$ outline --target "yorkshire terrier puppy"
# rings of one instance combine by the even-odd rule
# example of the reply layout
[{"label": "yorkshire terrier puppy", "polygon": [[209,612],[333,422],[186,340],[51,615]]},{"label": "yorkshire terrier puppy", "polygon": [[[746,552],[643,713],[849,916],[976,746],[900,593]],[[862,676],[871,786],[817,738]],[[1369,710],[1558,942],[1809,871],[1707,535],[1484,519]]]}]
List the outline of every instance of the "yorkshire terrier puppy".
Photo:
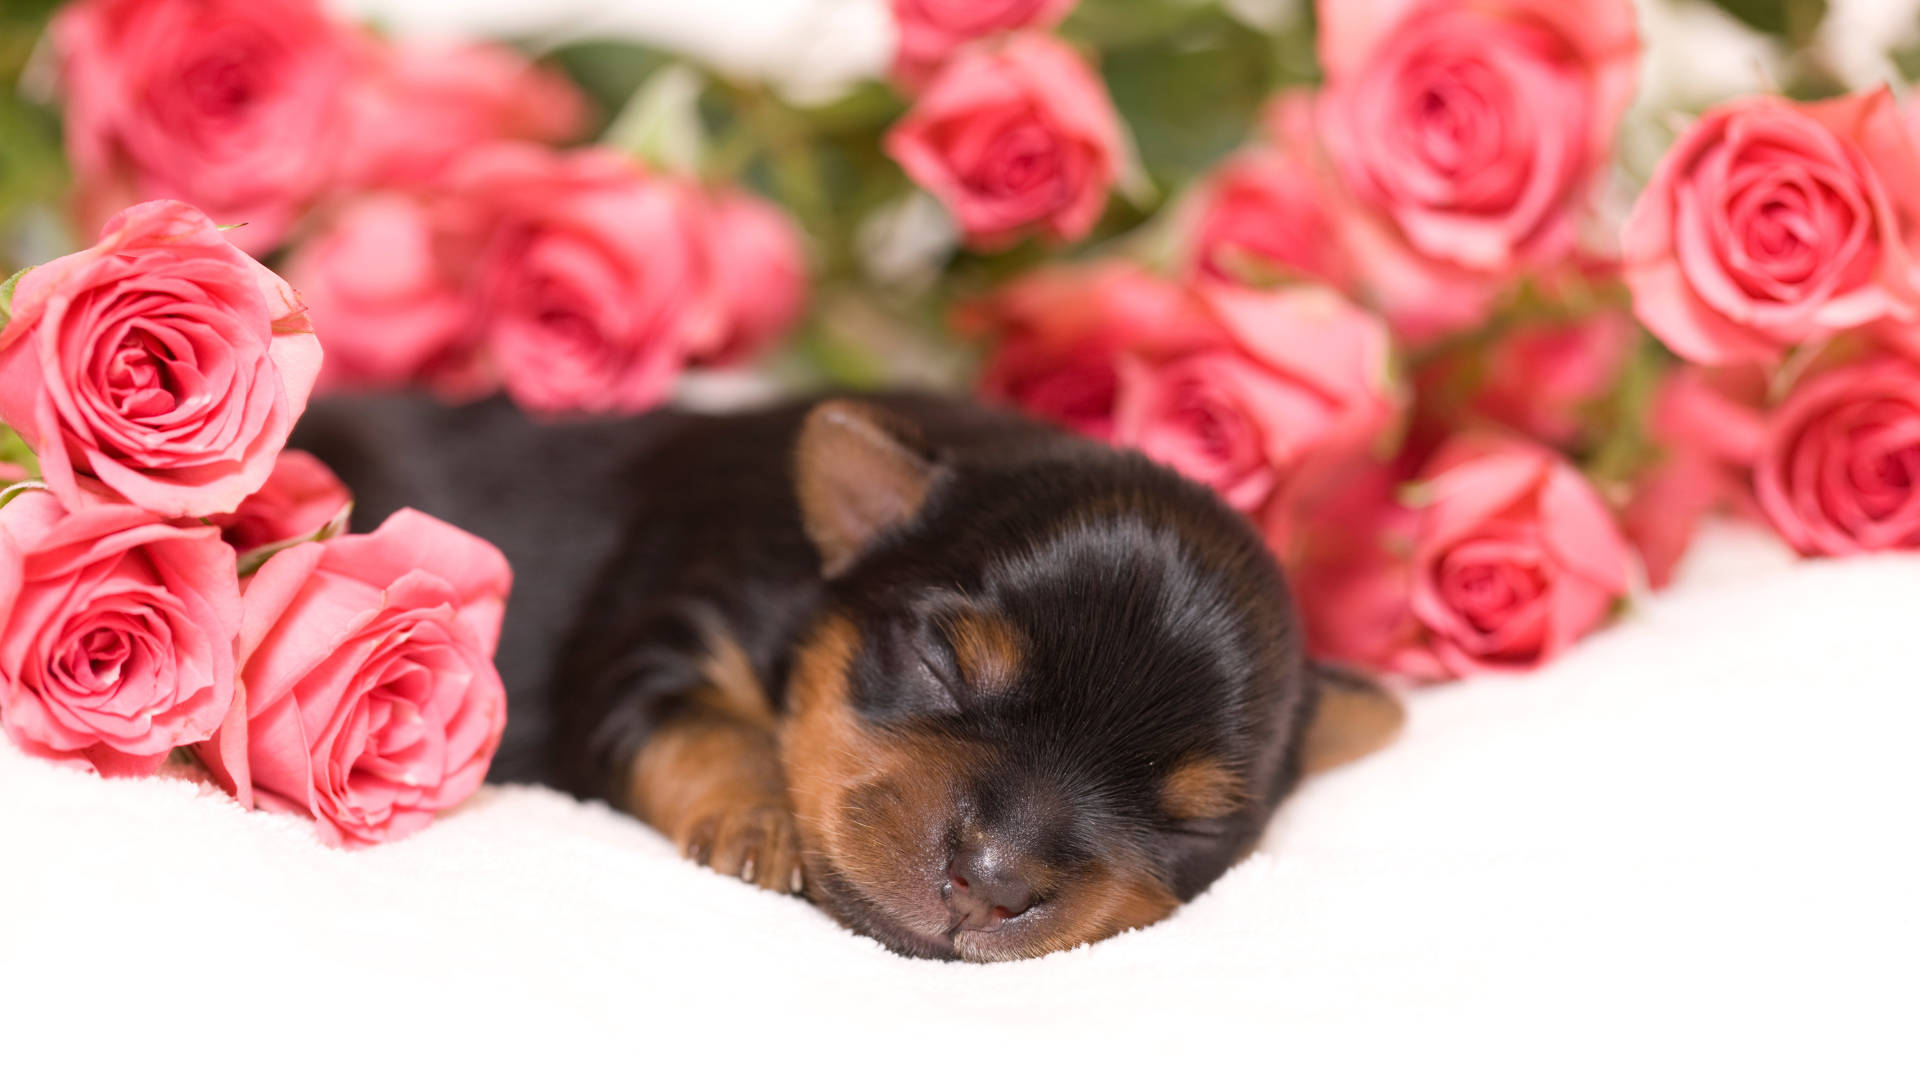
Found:
[{"label": "yorkshire terrier puppy", "polygon": [[536,427],[497,402],[451,410],[407,399],[332,402],[314,409],[300,440],[342,471],[369,522],[409,502],[494,540],[512,560],[517,577],[500,659],[513,710],[493,779],[540,779],[626,809],[668,836],[688,858],[771,890],[802,893],[846,925],[910,956],[985,961],[1037,956],[1154,923],[1208,886],[1255,844],[1276,806],[1304,774],[1357,757],[1393,737],[1400,708],[1371,682],[1307,663],[1282,574],[1253,528],[1206,490],[1142,458],[966,401],[903,396],[831,400],[730,417],[664,413],[628,422]]}]

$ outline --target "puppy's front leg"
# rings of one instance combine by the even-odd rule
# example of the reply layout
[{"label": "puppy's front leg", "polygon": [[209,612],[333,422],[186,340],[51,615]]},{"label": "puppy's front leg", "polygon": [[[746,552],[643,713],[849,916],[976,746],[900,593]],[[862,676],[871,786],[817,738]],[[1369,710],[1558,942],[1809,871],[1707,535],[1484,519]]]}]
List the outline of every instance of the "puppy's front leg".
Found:
[{"label": "puppy's front leg", "polygon": [[800,892],[803,884],[798,838],[773,735],[760,726],[744,723],[720,710],[697,706],[661,726],[637,754],[630,773],[628,809],[671,839],[686,857],[718,871],[778,892]]}]

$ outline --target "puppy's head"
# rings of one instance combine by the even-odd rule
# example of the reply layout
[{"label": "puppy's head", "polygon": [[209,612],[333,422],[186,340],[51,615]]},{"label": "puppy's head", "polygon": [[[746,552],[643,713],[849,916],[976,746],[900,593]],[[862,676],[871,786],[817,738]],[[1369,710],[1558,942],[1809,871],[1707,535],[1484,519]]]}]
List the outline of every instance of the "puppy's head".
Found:
[{"label": "puppy's head", "polygon": [[1250,846],[1303,764],[1298,754],[1320,694],[1303,662],[1282,577],[1252,530],[1204,491],[1138,458],[1090,446],[1045,460],[986,448],[936,458],[901,419],[866,404],[826,402],[805,422],[795,470],[803,518],[829,580],[829,609],[794,659],[782,753],[815,899],[848,925],[910,955],[984,961],[1041,955],[1156,922],[1213,881]]}]

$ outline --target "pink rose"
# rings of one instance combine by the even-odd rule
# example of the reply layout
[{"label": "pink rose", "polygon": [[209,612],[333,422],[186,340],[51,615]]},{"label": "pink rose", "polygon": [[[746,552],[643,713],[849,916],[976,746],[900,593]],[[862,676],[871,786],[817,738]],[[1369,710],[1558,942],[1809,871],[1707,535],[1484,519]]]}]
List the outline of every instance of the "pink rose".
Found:
[{"label": "pink rose", "polygon": [[324,328],[327,360],[319,381],[323,390],[389,389],[424,383],[455,399],[492,389],[488,379],[475,369],[479,313],[470,272],[472,242],[450,234],[443,198],[377,192],[346,204],[324,227],[294,250],[286,274],[307,304],[316,324]]},{"label": "pink rose", "polygon": [[1257,293],[1222,287],[1202,295],[1223,332],[1217,340],[1166,355],[1134,357],[1124,364],[1114,438],[1214,489],[1233,507],[1250,513],[1324,463],[1362,454],[1391,424],[1396,408],[1388,379],[1389,339],[1384,324],[1323,288],[1312,287]]},{"label": "pink rose", "polygon": [[1639,52],[1630,0],[1320,0],[1320,50],[1328,81],[1319,101],[1321,137],[1353,197],[1418,255],[1471,273],[1502,276],[1549,264],[1571,252],[1576,239],[1575,221],[1588,187],[1607,161],[1618,120],[1632,97]]},{"label": "pink rose", "polygon": [[1879,550],[1920,548],[1920,363],[1905,357],[1880,356],[1817,375],[1794,390],[1769,418],[1755,478],[1759,502],[1774,527],[1801,553],[1811,555],[1840,555]]},{"label": "pink rose", "polygon": [[1164,354],[1219,338],[1219,331],[1183,290],[1128,263],[1116,261],[1085,266],[1050,267],[1025,276],[962,312],[959,322],[963,331],[992,340],[992,351],[982,375],[981,393],[990,400],[1006,403],[1101,441],[1113,438],[1121,356],[1140,353]]},{"label": "pink rose", "polygon": [[742,191],[723,191],[712,194],[706,224],[708,256],[722,336],[710,350],[695,358],[702,363],[725,365],[751,359],[783,336],[798,318],[805,305],[808,289],[808,271],[800,239],[790,219],[776,206]]},{"label": "pink rose", "polygon": [[1290,233],[1304,239],[1279,244],[1281,226],[1277,220],[1263,225],[1244,217],[1235,232],[1252,237],[1257,228],[1286,251],[1275,250],[1275,256],[1297,259],[1300,269],[1342,289],[1385,317],[1399,340],[1416,345],[1487,322],[1510,283],[1503,274],[1473,271],[1454,262],[1429,257],[1411,247],[1389,220],[1349,191],[1329,159],[1319,131],[1317,94],[1297,89],[1278,94],[1263,111],[1263,133],[1274,164],[1259,167],[1263,173],[1285,162],[1286,181],[1266,180],[1265,185],[1276,189],[1267,199],[1274,213],[1295,222]]},{"label": "pink rose", "polygon": [[1058,242],[1082,239],[1097,225],[1118,170],[1122,149],[1120,122],[1097,75],[1067,46],[1042,34],[1018,34],[991,47],[977,46],[956,54],[885,141],[886,150],[914,180],[937,196],[953,214],[973,246],[984,249],[1005,247],[1032,229]]},{"label": "pink rose", "polygon": [[18,281],[11,320],[0,334],[0,417],[36,451],[46,483],[70,506],[81,496],[81,478],[90,478],[127,501],[168,518],[229,512],[265,482],[321,367],[321,348],[298,298],[285,282],[233,246],[204,214],[182,203],[162,201],[135,205],[109,221],[93,247],[35,268]]},{"label": "pink rose", "polygon": [[990,35],[1026,28],[1049,28],[1061,21],[1078,0],[891,0],[898,38],[893,68],[895,78],[907,86],[920,86],[958,47]]},{"label": "pink rose", "polygon": [[222,538],[238,552],[245,553],[277,543],[308,537],[330,523],[350,505],[352,496],[342,481],[319,459],[301,450],[284,450],[279,456],[265,486],[245,499],[234,513],[208,517],[208,522],[221,530]]},{"label": "pink rose", "polygon": [[490,44],[402,41],[378,46],[349,94],[342,182],[352,188],[419,187],[438,182],[444,169],[465,151],[493,141],[515,139],[563,143],[584,133],[590,109],[580,91],[564,76],[532,64],[513,50]]},{"label": "pink rose", "polygon": [[172,197],[196,204],[224,224],[246,224],[232,238],[251,253],[269,251],[333,177],[347,85],[364,44],[357,34],[328,18],[315,0],[82,0],[60,10],[50,31],[60,63],[68,150],[88,216],[97,223],[131,202]]},{"label": "pink rose", "polygon": [[1703,115],[1668,152],[1636,204],[1623,233],[1625,272],[1640,320],[1678,354],[1703,364],[1765,363],[1806,342],[1891,316],[1911,320],[1918,312],[1910,238],[1920,218],[1920,163],[1889,92],[1884,89],[1808,104],[1759,97],[1718,107]]},{"label": "pink rose", "polygon": [[685,181],[650,175],[629,157],[601,149],[557,153],[529,145],[506,144],[468,156],[453,183],[459,197],[492,227],[478,270],[486,347],[512,399],[538,414],[642,411],[663,402],[689,358],[714,348],[722,329],[711,291],[701,194]]},{"label": "pink rose", "polygon": [[233,551],[212,527],[177,527],[131,506],[98,504],[68,511],[48,492],[30,491],[17,495],[0,513],[0,724],[14,742],[31,754],[71,762],[107,775],[153,774],[171,749],[208,738],[228,715],[235,701],[234,641],[240,627],[241,605]]},{"label": "pink rose", "polygon": [[1518,441],[1475,443],[1463,440],[1443,448],[1425,476],[1422,514],[1414,538],[1409,609],[1421,632],[1418,646],[1398,661],[1402,670],[1428,677],[1464,676],[1487,670],[1529,669],[1549,660],[1597,627],[1629,588],[1630,552],[1607,506],[1584,478],[1562,459],[1543,448]]},{"label": "pink rose", "polygon": [[1195,276],[1222,282],[1259,286],[1301,276],[1351,291],[1356,284],[1328,186],[1310,162],[1272,147],[1257,146],[1237,154],[1216,171],[1201,189],[1188,226],[1189,257]]},{"label": "pink rose", "polygon": [[508,563],[491,544],[418,512],[402,509],[372,533],[295,546],[272,556],[248,582],[238,647],[246,710],[196,749],[223,785],[245,804],[310,815],[324,840],[344,847],[406,837],[473,793],[482,782],[506,722],[505,694],[492,662],[510,583]]}]

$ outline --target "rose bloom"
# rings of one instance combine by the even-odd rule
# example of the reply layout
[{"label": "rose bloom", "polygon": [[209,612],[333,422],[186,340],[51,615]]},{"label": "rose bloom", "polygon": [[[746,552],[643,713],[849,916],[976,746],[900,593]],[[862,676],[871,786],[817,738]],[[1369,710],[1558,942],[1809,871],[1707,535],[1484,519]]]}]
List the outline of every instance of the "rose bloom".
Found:
[{"label": "rose bloom", "polygon": [[1591,485],[1564,460],[1540,447],[1516,441],[1476,445],[1464,439],[1441,450],[1426,476],[1425,505],[1415,537],[1409,606],[1423,633],[1423,648],[1407,657],[1408,670],[1431,677],[1470,675],[1484,670],[1527,669],[1548,661],[1598,626],[1629,589],[1630,553],[1610,511]]},{"label": "rose bloom", "polygon": [[1759,502],[1774,527],[1800,552],[1810,555],[1840,555],[1879,550],[1920,548],[1920,363],[1906,357],[1880,356],[1819,374],[1795,389],[1769,418],[1755,476]]},{"label": "rose bloom", "polygon": [[1119,169],[1122,146],[1120,122],[1098,76],[1067,45],[1041,34],[1018,34],[990,47],[976,46],[956,55],[886,138],[885,149],[915,181],[938,197],[951,211],[974,248],[1003,248],[1031,230],[1057,241],[1076,241],[1090,233],[1100,218]]},{"label": "rose bloom", "polygon": [[1589,186],[1608,158],[1616,127],[1633,94],[1638,48],[1631,0],[1404,0],[1392,3],[1321,0],[1319,53],[1328,81],[1319,101],[1320,132],[1331,158],[1357,202],[1384,220],[1412,251],[1472,273],[1507,275],[1565,257],[1576,241],[1575,220]]},{"label": "rose bloom", "polygon": [[1060,22],[1074,6],[1077,0],[892,0],[891,5],[898,36],[893,71],[895,78],[906,86],[919,86],[960,46],[989,35],[1026,28],[1048,28]]},{"label": "rose bloom", "polygon": [[690,357],[713,349],[723,329],[712,291],[701,192],[682,180],[652,175],[626,155],[598,148],[561,153],[525,144],[503,144],[466,157],[453,182],[456,198],[491,228],[477,271],[486,349],[514,402],[536,414],[639,412],[663,402]]},{"label": "rose bloom", "polygon": [[239,552],[244,553],[274,544],[311,536],[346,510],[351,503],[351,494],[341,480],[316,457],[303,451],[285,450],[279,456],[265,486],[244,500],[234,513],[210,516],[207,521],[221,530],[222,538]]},{"label": "rose bloom", "polygon": [[1327,185],[1310,162],[1273,147],[1257,146],[1238,153],[1215,172],[1200,190],[1187,230],[1192,274],[1206,279],[1255,286],[1298,277],[1313,279],[1347,291],[1356,285]]},{"label": "rose bloom", "polygon": [[1560,457],[1533,443],[1467,435],[1442,448],[1424,472],[1411,505],[1395,505],[1390,476],[1371,484],[1354,484],[1310,527],[1329,532],[1319,537],[1319,561],[1294,561],[1305,619],[1312,640],[1329,656],[1431,680],[1538,667],[1599,626],[1629,587],[1631,553],[1605,503],[1584,478]]},{"label": "rose bloom", "polygon": [[1126,262],[1114,261],[1082,266],[1048,267],[1025,276],[963,311],[959,320],[962,331],[992,340],[992,349],[982,375],[980,391],[987,399],[1011,405],[1089,437],[1104,440],[1113,438],[1122,356],[1139,353],[1166,354],[1219,338],[1219,330],[1181,288]]},{"label": "rose bloom", "polygon": [[310,815],[328,844],[357,846],[397,839],[427,826],[436,812],[455,806],[480,787],[505,726],[505,693],[492,661],[510,584],[508,564],[494,546],[424,514],[402,509],[372,533],[289,547],[268,560],[246,585],[239,648],[245,712],[221,727],[217,737],[195,748],[219,781],[244,804]]},{"label": "rose bloom", "polygon": [[355,189],[393,187],[414,188],[433,184],[461,153],[492,141],[518,139],[543,142],[566,142],[584,133],[591,109],[580,92],[565,76],[533,64],[509,48],[488,44],[404,41],[377,45],[349,93],[342,184]]},{"label": "rose bloom", "polygon": [[808,291],[808,271],[800,238],[792,222],[777,206],[739,190],[712,193],[705,225],[711,280],[722,335],[711,348],[693,359],[700,363],[726,365],[754,358],[790,330],[804,308]]},{"label": "rose bloom", "polygon": [[84,0],[65,6],[53,19],[51,37],[60,63],[67,145],[85,215],[96,223],[131,202],[173,197],[198,205],[223,224],[244,225],[232,238],[255,254],[274,248],[303,210],[331,181],[341,137],[346,90],[365,43],[356,32],[330,19],[315,0]]},{"label": "rose bloom", "polygon": [[[1490,318],[1510,283],[1503,274],[1472,271],[1454,262],[1429,257],[1409,246],[1392,224],[1349,191],[1328,159],[1319,131],[1317,94],[1291,89],[1276,95],[1263,111],[1262,129],[1268,149],[1254,151],[1273,163],[1251,166],[1259,187],[1247,190],[1231,162],[1227,167],[1237,202],[1253,197],[1253,205],[1221,214],[1219,233],[1190,229],[1191,258],[1225,243],[1215,277],[1256,285],[1264,283],[1247,273],[1248,256],[1263,242],[1271,249],[1267,256],[1342,289],[1385,318],[1400,341],[1417,346],[1454,332],[1480,326]],[[1284,163],[1285,180],[1271,174]]]},{"label": "rose bloom", "polygon": [[1888,317],[1912,318],[1919,309],[1911,266],[1913,229],[1920,220],[1920,163],[1890,94],[1885,88],[1807,105],[1764,96],[1728,104],[1706,112],[1672,147],[1641,194],[1623,232],[1625,276],[1641,321],[1676,352],[1695,362],[1718,365],[1770,361],[1805,342]]},{"label": "rose bloom", "polygon": [[166,517],[194,517],[231,511],[264,482],[304,405],[321,364],[321,348],[298,298],[286,283],[229,243],[206,215],[182,203],[163,201],[135,205],[109,221],[95,246],[35,268],[19,280],[13,299],[13,319],[0,334],[0,417],[36,451],[46,483],[70,506],[81,497],[82,478],[90,478],[115,496]]},{"label": "rose bloom", "polygon": [[173,748],[207,739],[230,713],[235,697],[234,641],[240,627],[241,607],[234,553],[211,527],[170,525],[135,507],[97,503],[68,512],[51,493],[30,491],[19,494],[0,511],[0,726],[27,753],[80,765],[107,775],[150,775]]},{"label": "rose bloom", "polygon": [[318,326],[324,327],[327,361],[319,377],[322,390],[381,390],[425,384],[454,399],[474,396],[493,387],[477,363],[479,311],[470,266],[474,241],[449,220],[444,197],[387,192],[368,195],[344,204],[323,226],[295,249],[285,269]]},{"label": "rose bloom", "polygon": [[1141,355],[1124,362],[1114,439],[1215,489],[1229,505],[1251,514],[1276,494],[1309,481],[1321,466],[1362,455],[1391,426],[1397,407],[1388,372],[1390,341],[1383,323],[1324,288],[1305,286],[1265,293],[1223,288],[1203,293],[1201,300],[1221,328],[1221,336],[1166,355]]}]

